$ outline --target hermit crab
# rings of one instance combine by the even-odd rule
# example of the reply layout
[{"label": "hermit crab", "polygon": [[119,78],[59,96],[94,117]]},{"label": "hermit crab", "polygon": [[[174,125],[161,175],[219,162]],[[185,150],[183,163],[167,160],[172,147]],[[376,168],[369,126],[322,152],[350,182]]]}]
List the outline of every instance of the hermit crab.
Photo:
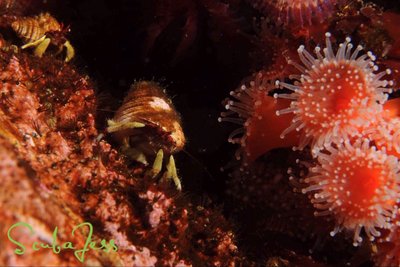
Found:
[{"label": "hermit crab", "polygon": [[157,83],[148,81],[141,81],[133,84],[121,106],[116,112],[113,119],[108,121],[107,133],[112,133],[114,138],[121,146],[121,151],[126,155],[134,160],[142,163],[148,166],[148,158],[155,157],[153,165],[150,171],[150,176],[155,177],[161,172],[163,163],[164,153],[170,156],[162,179],[173,179],[178,190],[181,190],[181,184],[177,172],[174,159],[173,154],[183,149],[185,142],[185,137],[181,125],[180,117],[172,103],[163,90]]},{"label": "hermit crab", "polygon": [[61,53],[64,48],[66,49],[65,61],[68,62],[74,57],[75,53],[74,48],[66,38],[65,40],[64,34],[68,29],[64,28],[55,18],[48,13],[42,13],[33,17],[25,17],[19,18],[12,22],[11,27],[26,43],[20,48],[25,49],[31,47],[35,47],[34,52],[35,56],[42,57],[50,44],[51,43],[58,47],[59,49],[58,53]]}]

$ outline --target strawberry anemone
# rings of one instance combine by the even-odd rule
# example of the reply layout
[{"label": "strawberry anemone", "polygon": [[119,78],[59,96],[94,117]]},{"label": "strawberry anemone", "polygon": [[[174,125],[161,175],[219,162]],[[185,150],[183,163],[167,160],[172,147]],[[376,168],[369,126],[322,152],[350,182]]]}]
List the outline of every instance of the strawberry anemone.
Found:
[{"label": "strawberry anemone", "polygon": [[275,88],[270,80],[264,78],[263,72],[258,72],[253,78],[248,85],[243,85],[236,90],[230,92],[230,97],[225,102],[225,107],[227,111],[221,113],[220,122],[231,122],[240,125],[241,127],[233,131],[227,140],[231,143],[240,145],[240,149],[236,153],[236,159],[241,160],[245,166],[249,164],[265,153],[272,149],[280,147],[288,147],[293,146],[298,143],[298,135],[294,132],[288,135],[286,140],[280,139],[280,134],[286,127],[292,118],[291,116],[283,117],[277,117],[276,111],[283,108],[289,104],[289,101],[285,99],[275,99],[267,94]]},{"label": "strawberry anemone", "polygon": [[343,228],[354,231],[353,245],[357,246],[362,240],[360,232],[363,228],[369,239],[373,240],[381,235],[379,228],[390,229],[394,224],[392,220],[398,209],[397,204],[400,194],[400,179],[398,159],[381,151],[370,145],[370,140],[366,139],[362,141],[359,139],[352,144],[348,141],[333,147],[328,148],[317,156],[318,163],[315,167],[311,167],[309,176],[303,180],[307,185],[301,192],[310,193],[311,201],[316,209],[315,216],[333,215],[336,221],[336,227],[331,233],[332,237]]},{"label": "strawberry anemone", "polygon": [[393,155],[400,159],[400,98],[394,98],[396,99],[391,99],[386,102],[383,107],[383,112],[376,122],[373,123],[372,127],[367,128],[362,131],[365,137],[369,138],[379,150],[385,151],[389,155]]},{"label": "strawberry anemone", "polygon": [[400,117],[386,117],[384,116],[378,121],[374,127],[371,127],[365,130],[364,133],[368,138],[372,140],[377,148],[384,151],[389,155],[393,155],[400,159]]},{"label": "strawberry anemone", "polygon": [[312,25],[312,21],[316,19],[319,21],[323,21],[325,18],[330,17],[333,13],[335,4],[336,4],[340,1],[334,0],[249,0],[250,3],[257,9],[263,12],[276,18],[278,22],[283,23],[287,25],[290,24],[303,26],[304,24]]},{"label": "strawberry anemone", "polygon": [[380,116],[383,109],[383,104],[387,99],[387,93],[393,91],[387,87],[393,85],[392,81],[382,80],[380,79],[391,72],[387,70],[377,73],[378,67],[374,62],[377,58],[370,52],[358,56],[363,49],[359,44],[352,52],[353,45],[350,38],[346,38],[344,43],[339,44],[339,48],[335,54],[330,40],[331,34],[326,32],[326,47],[322,49],[319,46],[315,47],[316,58],[301,45],[298,50],[299,57],[303,65],[293,61],[288,62],[300,71],[300,75],[293,75],[289,77],[295,80],[294,84],[279,81],[275,84],[281,88],[288,89],[292,93],[274,93],[275,98],[287,99],[291,100],[290,107],[277,111],[277,115],[294,114],[293,122],[282,133],[282,139],[287,134],[295,130],[303,132],[298,146],[301,150],[310,143],[315,156],[321,149],[334,143],[341,143],[356,136],[361,136],[361,130],[367,127]]}]

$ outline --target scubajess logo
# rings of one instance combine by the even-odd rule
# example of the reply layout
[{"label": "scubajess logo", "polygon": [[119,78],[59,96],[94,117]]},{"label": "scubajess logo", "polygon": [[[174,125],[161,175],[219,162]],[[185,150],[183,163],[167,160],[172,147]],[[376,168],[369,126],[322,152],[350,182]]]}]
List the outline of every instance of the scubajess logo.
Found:
[{"label": "scubajess logo", "polygon": [[[56,226],[52,235],[52,240],[51,244],[47,243],[38,242],[34,242],[28,246],[34,251],[38,251],[42,249],[51,249],[55,254],[59,254],[63,250],[74,250],[74,255],[79,261],[83,263],[85,259],[85,253],[91,250],[102,250],[105,252],[115,251],[114,252],[118,251],[118,248],[115,243],[114,239],[107,241],[103,238],[100,243],[93,241],[92,242],[93,228],[92,224],[88,222],[84,222],[74,227],[71,233],[72,237],[75,235],[77,230],[79,229],[83,230],[87,227],[87,234],[85,242],[83,247],[78,247],[71,242],[67,241],[61,244],[58,244],[57,239],[58,228]],[[31,225],[27,223],[23,222],[17,222],[10,227],[7,232],[7,236],[10,241],[18,247],[13,251],[18,255],[23,255],[27,250],[27,246],[19,241],[15,240],[13,237],[13,231],[16,231],[16,228],[24,228],[29,229],[30,235],[34,235],[35,231]]]}]

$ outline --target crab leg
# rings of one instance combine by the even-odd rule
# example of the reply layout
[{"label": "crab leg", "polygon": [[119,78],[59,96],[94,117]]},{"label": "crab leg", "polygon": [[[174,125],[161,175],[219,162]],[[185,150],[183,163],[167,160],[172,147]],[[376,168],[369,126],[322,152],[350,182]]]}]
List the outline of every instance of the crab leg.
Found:
[{"label": "crab leg", "polygon": [[169,161],[166,167],[167,169],[163,176],[164,179],[170,179],[172,178],[178,190],[181,191],[182,189],[181,183],[179,177],[178,177],[176,168],[175,161],[172,155],[171,155],[169,159]]},{"label": "crab leg", "polygon": [[35,56],[39,57],[40,58],[44,54],[50,43],[50,39],[49,38],[45,38],[44,40],[37,45],[34,51]]},{"label": "crab leg", "polygon": [[161,148],[157,153],[157,154],[152,167],[148,172],[148,176],[149,175],[154,178],[155,177],[159,174],[162,168],[163,160],[163,151]]},{"label": "crab leg", "polygon": [[44,35],[39,39],[34,41],[26,44],[20,47],[23,49],[25,49],[29,47],[36,46],[38,45],[46,39],[46,35]]},{"label": "crab leg", "polygon": [[145,127],[145,124],[137,122],[116,122],[112,120],[108,120],[107,123],[108,124],[107,131],[108,132],[110,133],[128,129],[136,128],[140,128]]},{"label": "crab leg", "polygon": [[74,56],[75,55],[75,51],[73,47],[69,41],[67,40],[63,45],[66,49],[66,55],[65,62],[69,62]]}]

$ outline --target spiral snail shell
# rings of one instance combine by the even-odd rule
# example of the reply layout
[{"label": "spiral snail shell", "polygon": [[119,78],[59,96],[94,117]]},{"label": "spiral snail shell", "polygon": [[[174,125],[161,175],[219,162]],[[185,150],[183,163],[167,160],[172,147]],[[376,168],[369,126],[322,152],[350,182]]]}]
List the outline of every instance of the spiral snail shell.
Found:
[{"label": "spiral snail shell", "polygon": [[144,150],[145,154],[150,154],[155,153],[160,149],[169,154],[175,153],[179,151],[184,147],[185,141],[185,137],[181,125],[181,120],[171,101],[167,96],[162,88],[155,82],[142,81],[133,84],[130,90],[124,100],[121,106],[114,115],[113,122],[120,124],[136,122],[144,125],[145,127],[124,129],[114,133],[114,137],[119,143],[123,143],[123,139],[129,138],[130,146],[141,146]]},{"label": "spiral snail shell", "polygon": [[155,157],[152,171],[152,176],[156,176],[161,171],[164,152],[170,156],[167,165],[167,170],[163,176],[167,179],[173,179],[179,191],[181,186],[175,166],[175,162],[172,154],[182,150],[185,144],[185,137],[181,125],[180,117],[178,113],[162,88],[157,83],[148,81],[143,81],[133,84],[121,106],[116,112],[113,119],[108,121],[108,126],[107,131],[113,134],[114,139],[121,145],[121,150],[127,155],[133,159],[147,165],[147,157]]},{"label": "spiral snail shell", "polygon": [[58,54],[65,48],[66,50],[65,61],[68,62],[74,57],[75,51],[73,47],[64,35],[68,28],[64,28],[55,18],[48,13],[40,13],[39,15],[31,17],[24,17],[18,18],[11,23],[11,27],[19,37],[23,39],[25,43],[21,48],[24,49],[30,47],[35,47],[34,54],[41,58],[50,44],[51,43],[59,48]]},{"label": "spiral snail shell", "polygon": [[12,29],[22,38],[27,42],[33,42],[38,40],[43,37],[46,33],[54,31],[61,31],[62,29],[61,24],[52,16],[48,13],[42,13],[38,15],[33,17],[26,17],[20,18],[14,21],[11,25]]}]

